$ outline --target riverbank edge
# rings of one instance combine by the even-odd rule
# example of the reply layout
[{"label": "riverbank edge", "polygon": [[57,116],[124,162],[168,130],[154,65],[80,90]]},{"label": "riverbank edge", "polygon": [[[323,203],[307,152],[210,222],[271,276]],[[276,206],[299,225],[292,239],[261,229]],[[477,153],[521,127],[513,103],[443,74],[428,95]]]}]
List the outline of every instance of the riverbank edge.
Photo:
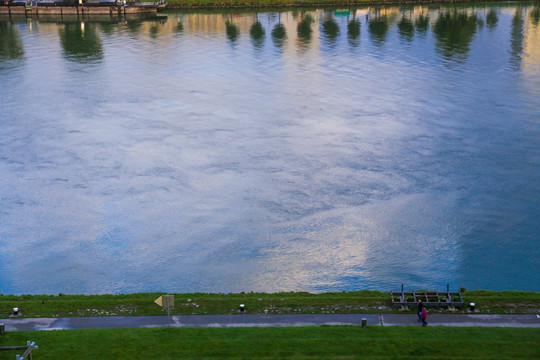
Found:
[{"label": "riverbank edge", "polygon": [[[414,313],[416,308],[402,309],[392,304],[390,292],[386,292],[364,290],[362,291],[317,293],[299,292],[261,293],[249,292],[223,294],[213,293],[174,293],[174,307],[170,310],[171,315],[224,315],[245,313],[256,314],[343,314],[366,313]],[[19,317],[23,318],[54,317],[117,316],[162,315],[167,312],[153,302],[166,292],[149,293],[86,295],[0,295],[0,317]],[[475,290],[462,292],[464,306],[453,311],[458,314],[540,314],[540,292]],[[430,313],[448,313],[449,309],[429,306]],[[471,311],[470,303],[475,303],[474,310]],[[16,306],[18,314],[12,313]],[[239,308],[243,303],[244,311]]]},{"label": "riverbank edge", "polygon": [[168,0],[165,10],[185,9],[202,10],[241,9],[272,9],[281,8],[285,9],[292,8],[318,8],[341,7],[354,7],[384,5],[392,6],[403,5],[411,5],[409,6],[422,5],[466,4],[469,3],[474,4],[483,3],[487,4],[492,3],[505,3],[522,2],[535,3],[536,1],[532,0],[528,1],[506,0],[403,0],[377,0],[355,1],[333,1],[307,0],[303,1],[285,0]]}]

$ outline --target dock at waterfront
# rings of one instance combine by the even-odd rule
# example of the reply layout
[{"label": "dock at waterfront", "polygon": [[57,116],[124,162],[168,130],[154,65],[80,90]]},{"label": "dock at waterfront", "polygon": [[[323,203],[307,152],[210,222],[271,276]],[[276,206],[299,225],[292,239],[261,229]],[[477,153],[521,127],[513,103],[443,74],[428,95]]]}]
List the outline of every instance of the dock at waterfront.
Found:
[{"label": "dock at waterfront", "polygon": [[120,4],[108,6],[75,5],[67,6],[46,6],[29,4],[27,5],[13,4],[9,2],[0,6],[0,15],[24,15],[28,16],[51,15],[77,15],[81,16],[88,15],[109,15],[113,16],[117,15],[157,13],[158,8],[164,8],[167,3],[163,1],[158,2],[129,4]]}]

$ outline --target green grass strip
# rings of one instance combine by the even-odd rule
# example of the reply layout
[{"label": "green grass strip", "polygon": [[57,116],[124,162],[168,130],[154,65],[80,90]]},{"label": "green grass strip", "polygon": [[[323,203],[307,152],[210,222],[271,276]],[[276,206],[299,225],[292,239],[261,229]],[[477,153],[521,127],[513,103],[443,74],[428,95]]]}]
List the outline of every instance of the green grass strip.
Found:
[{"label": "green grass strip", "polygon": [[[303,292],[265,293],[248,293],[224,294],[202,293],[174,294],[175,305],[170,314],[175,315],[237,314],[239,305],[244,304],[249,314],[285,314],[380,313],[399,313],[398,308],[392,306],[390,294],[376,291],[355,291],[353,292],[333,292],[316,294]],[[0,318],[8,317],[14,307],[19,307],[23,317],[64,317],[87,316],[163,315],[166,313],[153,301],[164,293],[137,293],[133,294],[107,295],[0,295]],[[481,291],[467,291],[462,295],[465,303],[475,302],[477,312],[496,314],[533,314],[540,313],[540,292],[504,291]],[[431,313],[446,312],[446,309],[432,308]],[[464,306],[458,313],[468,313],[468,307]],[[415,309],[408,311],[414,313]]]},{"label": "green grass strip", "polygon": [[[24,332],[9,332],[0,338],[0,346],[25,345],[27,340],[35,341],[40,349],[34,351],[33,358],[37,360],[58,359],[229,359],[460,359],[540,359],[540,329],[530,328],[475,328],[369,327],[365,329],[351,326],[323,326],[319,327],[223,328],[178,328],[75,330]],[[11,357],[4,351],[0,358],[15,358],[15,351]]]}]

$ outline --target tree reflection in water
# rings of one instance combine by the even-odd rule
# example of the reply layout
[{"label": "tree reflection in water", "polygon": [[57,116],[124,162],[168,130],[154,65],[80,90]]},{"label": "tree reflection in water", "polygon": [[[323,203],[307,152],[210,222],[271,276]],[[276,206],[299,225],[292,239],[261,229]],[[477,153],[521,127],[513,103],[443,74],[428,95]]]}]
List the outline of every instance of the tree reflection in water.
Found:
[{"label": "tree reflection in water", "polygon": [[493,30],[496,28],[498,21],[498,16],[495,10],[494,9],[490,9],[487,14],[486,17],[486,23],[487,27],[489,30]]},{"label": "tree reflection in water", "polygon": [[533,7],[533,8],[530,13],[530,16],[531,22],[534,26],[538,26],[538,25],[540,21],[540,7]]},{"label": "tree reflection in water", "polygon": [[433,30],[436,40],[436,49],[445,59],[453,61],[461,62],[467,59],[470,48],[470,44],[477,31],[478,19],[476,15],[454,10],[441,13],[433,26]]},{"label": "tree reflection in water", "polygon": [[130,32],[133,33],[138,33],[140,30],[142,23],[142,21],[131,21],[127,23],[127,27]]},{"label": "tree reflection in water", "polygon": [[252,43],[256,49],[260,49],[264,45],[265,35],[265,31],[261,23],[259,21],[257,16],[255,20],[250,29],[250,34],[252,41]]},{"label": "tree reflection in water", "polygon": [[9,60],[22,59],[24,56],[24,51],[18,28],[14,26],[9,23],[1,21],[0,24],[0,60]]},{"label": "tree reflection in water", "polygon": [[297,29],[298,37],[302,44],[306,46],[311,42],[312,32],[311,24],[314,22],[313,17],[309,14],[305,14],[302,18],[302,19],[298,24]]},{"label": "tree reflection in water", "polygon": [[349,43],[350,45],[355,47],[359,45],[359,40],[361,24],[357,19],[353,18],[348,24],[348,35]]},{"label": "tree reflection in water", "polygon": [[271,33],[272,39],[275,46],[281,48],[286,40],[287,38],[286,30],[284,26],[280,21],[278,24],[276,24]]},{"label": "tree reflection in water", "polygon": [[96,23],[90,23],[78,22],[76,23],[67,23],[59,28],[59,34],[64,54],[67,59],[83,63],[101,60],[103,57],[103,53],[102,42],[99,36]]},{"label": "tree reflection in water", "polygon": [[523,51],[523,45],[524,35],[523,31],[524,21],[522,13],[522,8],[518,7],[515,12],[512,22],[511,39],[511,51],[510,62],[515,70],[519,70],[521,66],[522,55]]},{"label": "tree reflection in water", "polygon": [[416,18],[415,22],[416,32],[419,34],[423,34],[424,36],[427,32],[429,28],[429,16],[425,16],[422,14]]},{"label": "tree reflection in water", "polygon": [[162,22],[154,21],[150,27],[150,32],[149,30],[150,36],[154,39],[156,39],[158,36],[161,30],[161,23],[165,24],[164,23],[166,22]]},{"label": "tree reflection in water", "polygon": [[402,16],[402,17],[398,24],[398,30],[401,38],[406,41],[411,42],[413,38],[414,34],[414,26],[411,20],[404,16]]},{"label": "tree reflection in water", "polygon": [[101,30],[103,34],[110,35],[114,33],[114,31],[118,29],[118,23],[117,19],[113,19],[116,21],[104,22],[100,22]]},{"label": "tree reflection in water", "polygon": [[184,30],[184,26],[182,21],[180,19],[174,29],[175,32],[179,34],[183,32]]},{"label": "tree reflection in water", "polygon": [[228,20],[225,22],[226,30],[226,35],[228,39],[231,43],[234,43],[238,38],[240,34],[240,32],[238,26]]},{"label": "tree reflection in water", "polygon": [[322,26],[322,30],[324,35],[330,46],[331,46],[335,45],[337,37],[338,37],[340,33],[340,29],[339,26],[335,20],[331,17],[330,17],[323,21]]},{"label": "tree reflection in water", "polygon": [[370,18],[369,22],[368,27],[373,43],[378,46],[382,46],[386,40],[386,38],[389,28],[389,21],[388,16],[384,15],[382,16],[377,16]]}]

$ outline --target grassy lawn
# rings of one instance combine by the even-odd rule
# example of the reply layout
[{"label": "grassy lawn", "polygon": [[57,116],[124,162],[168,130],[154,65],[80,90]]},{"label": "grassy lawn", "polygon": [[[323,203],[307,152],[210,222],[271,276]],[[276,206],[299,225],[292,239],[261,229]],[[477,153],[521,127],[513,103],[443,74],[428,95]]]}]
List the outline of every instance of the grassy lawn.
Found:
[{"label": "grassy lawn", "polygon": [[484,313],[524,313],[535,314],[540,312],[540,293],[532,292],[510,291],[500,291],[500,292],[481,290],[477,290],[475,291],[468,291],[463,294],[463,297],[466,303],[475,302],[477,310]]},{"label": "grassy lawn", "polygon": [[[245,304],[248,313],[289,314],[316,313],[385,313],[398,312],[397,308],[392,308],[390,294],[376,291],[357,291],[314,294],[305,292],[213,294],[207,293],[175,294],[175,306],[170,313],[174,315],[236,314],[240,304]],[[0,295],[0,318],[8,317],[13,307],[19,308],[24,317],[63,317],[86,316],[137,315],[161,315],[165,314],[153,301],[164,293],[135,293],[137,294],[104,295]],[[500,292],[488,291],[466,291],[463,295],[465,303],[475,302],[477,311],[481,313],[513,313],[534,314],[540,312],[540,293],[532,292],[504,291]],[[465,307],[458,312],[467,313],[469,308]],[[434,309],[429,312],[445,311]]]},{"label": "grassy lawn", "polygon": [[[378,307],[390,305],[390,298],[388,294],[370,291],[361,292],[313,294],[300,292],[288,293],[248,293],[226,294],[195,293],[187,294],[175,294],[175,306],[170,313],[179,315],[204,314],[232,314],[237,313],[240,304],[244,304],[249,313],[262,313],[266,310],[270,313],[338,313],[365,312],[378,309]],[[163,293],[139,293],[122,295],[42,295],[0,296],[0,314],[8,315],[13,307],[19,307],[25,317],[87,316],[120,315],[163,315],[163,311],[153,301]]]},{"label": "grassy lawn", "polygon": [[[319,327],[245,328],[183,328],[76,330],[22,332],[9,332],[0,337],[0,346],[25,345],[27,340],[35,341],[39,348],[32,353],[35,360],[56,359],[285,359],[341,359],[346,358],[373,359],[540,359],[540,328],[440,328],[404,327],[366,328],[347,326],[323,326]],[[0,353],[0,358],[14,359],[18,351]]]}]

